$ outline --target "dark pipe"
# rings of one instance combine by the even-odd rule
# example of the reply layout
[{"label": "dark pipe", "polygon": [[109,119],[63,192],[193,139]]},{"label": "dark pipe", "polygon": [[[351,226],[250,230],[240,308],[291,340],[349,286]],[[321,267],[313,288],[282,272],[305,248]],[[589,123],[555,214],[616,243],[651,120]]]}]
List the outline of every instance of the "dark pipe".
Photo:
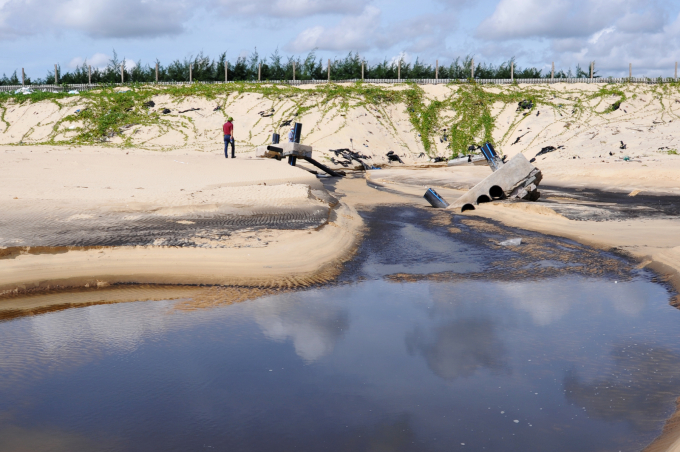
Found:
[{"label": "dark pipe", "polygon": [[489,202],[492,200],[486,195],[480,195],[477,199],[477,204],[480,204]]},{"label": "dark pipe", "polygon": [[294,133],[293,142],[298,143],[300,143],[301,136],[301,132],[302,124],[296,122],[294,126]]},{"label": "dark pipe", "polygon": [[279,144],[280,136],[278,133],[273,133],[272,138],[272,144]]},{"label": "dark pipe", "polygon": [[470,205],[469,203],[462,206],[461,212],[464,212],[468,210],[475,210],[475,208],[471,203]]},{"label": "dark pipe", "polygon": [[503,190],[500,186],[495,185],[490,188],[489,193],[489,194],[492,199],[503,199],[505,198],[505,194]]}]

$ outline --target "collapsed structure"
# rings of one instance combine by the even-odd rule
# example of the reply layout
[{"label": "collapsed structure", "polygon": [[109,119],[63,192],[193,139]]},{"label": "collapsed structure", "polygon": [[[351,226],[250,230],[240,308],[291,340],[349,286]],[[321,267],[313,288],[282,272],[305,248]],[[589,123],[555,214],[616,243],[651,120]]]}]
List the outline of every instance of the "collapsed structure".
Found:
[{"label": "collapsed structure", "polygon": [[[434,208],[444,208],[457,209],[461,211],[474,210],[476,205],[494,200],[507,199],[521,199],[535,201],[541,196],[537,188],[542,178],[542,172],[532,165],[521,153],[506,162],[506,157],[500,157],[491,144],[487,142],[480,149],[484,159],[493,172],[450,205],[430,187],[424,196]],[[470,156],[455,160],[459,160],[454,165],[467,164],[475,164]]]},{"label": "collapsed structure", "polygon": [[295,123],[293,130],[293,141],[286,143],[279,143],[280,135],[275,132],[272,136],[272,145],[260,146],[256,148],[256,157],[265,158],[273,158],[279,160],[286,157],[290,165],[295,166],[298,158],[303,159],[333,177],[341,177],[345,175],[343,171],[335,171],[324,165],[312,158],[312,147],[307,145],[300,144],[302,123]]},{"label": "collapsed structure", "polygon": [[473,210],[476,205],[498,199],[521,199],[535,201],[541,196],[537,188],[542,178],[542,172],[535,167],[520,153],[508,161],[498,155],[490,143],[486,143],[481,150],[493,172],[450,205],[449,209],[460,209],[460,211]]}]

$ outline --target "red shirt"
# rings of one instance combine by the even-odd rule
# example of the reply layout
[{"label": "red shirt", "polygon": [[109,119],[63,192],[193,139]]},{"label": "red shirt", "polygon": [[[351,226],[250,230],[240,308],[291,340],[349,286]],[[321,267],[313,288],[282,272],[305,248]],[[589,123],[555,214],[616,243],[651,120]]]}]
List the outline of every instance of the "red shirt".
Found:
[{"label": "red shirt", "polygon": [[232,135],[233,129],[233,125],[231,122],[227,122],[223,125],[223,129],[224,135]]}]

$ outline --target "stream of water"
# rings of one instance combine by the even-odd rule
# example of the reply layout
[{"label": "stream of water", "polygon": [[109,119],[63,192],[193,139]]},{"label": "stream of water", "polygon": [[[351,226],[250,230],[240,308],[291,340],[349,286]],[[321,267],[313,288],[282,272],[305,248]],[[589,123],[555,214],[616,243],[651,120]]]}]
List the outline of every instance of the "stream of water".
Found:
[{"label": "stream of water", "polygon": [[[78,308],[0,321],[0,450],[191,451],[196,450],[411,451],[489,450],[494,451],[639,451],[658,435],[680,392],[680,311],[668,305],[668,289],[621,257],[593,250],[568,241],[512,230],[490,223],[452,221],[419,209],[379,209],[363,213],[370,228],[359,253],[335,285],[269,294],[236,304],[226,303],[203,310],[197,300],[145,301]],[[497,240],[522,236],[523,244],[515,248],[497,247]]]}]

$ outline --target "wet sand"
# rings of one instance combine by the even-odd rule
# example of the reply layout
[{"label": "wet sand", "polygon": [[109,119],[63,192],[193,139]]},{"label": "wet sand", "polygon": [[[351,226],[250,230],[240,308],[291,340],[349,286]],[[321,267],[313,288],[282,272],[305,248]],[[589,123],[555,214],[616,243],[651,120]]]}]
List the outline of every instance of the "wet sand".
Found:
[{"label": "wet sand", "polygon": [[352,208],[329,194],[315,176],[304,170],[271,160],[227,159],[204,153],[109,152],[91,148],[55,151],[42,148],[19,149],[0,154],[8,176],[0,192],[0,267],[0,294],[11,295],[61,288],[100,287],[121,283],[249,285],[292,287],[330,279],[337,273],[337,264],[351,256],[356,245],[361,221]]}]

